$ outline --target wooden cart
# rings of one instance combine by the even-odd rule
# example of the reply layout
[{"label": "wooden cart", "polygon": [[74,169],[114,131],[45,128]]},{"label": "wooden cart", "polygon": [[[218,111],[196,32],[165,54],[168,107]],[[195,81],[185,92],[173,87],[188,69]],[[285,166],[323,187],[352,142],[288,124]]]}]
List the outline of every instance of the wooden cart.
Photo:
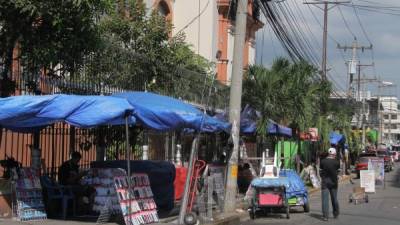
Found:
[{"label": "wooden cart", "polygon": [[368,203],[369,201],[368,195],[366,194],[365,189],[364,187],[354,187],[353,190],[353,194],[352,192],[349,196],[349,203],[353,203],[357,205],[358,203],[362,203],[363,202]]}]

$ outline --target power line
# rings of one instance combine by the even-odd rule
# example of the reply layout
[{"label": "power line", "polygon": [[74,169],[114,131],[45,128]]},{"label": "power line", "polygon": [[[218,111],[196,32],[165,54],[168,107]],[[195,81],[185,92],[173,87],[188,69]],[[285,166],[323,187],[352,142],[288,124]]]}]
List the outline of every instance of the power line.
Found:
[{"label": "power line", "polygon": [[[352,4],[353,7],[352,7],[355,14],[358,22],[365,37],[369,43],[371,46],[372,44],[372,42],[367,33],[362,23],[356,8],[355,9],[353,2]],[[374,55],[374,51],[375,50],[371,49],[371,57],[372,61],[374,64],[373,68],[372,66],[375,75],[375,77],[377,73],[376,71]],[[369,2],[368,0],[367,2]]]},{"label": "power line", "polygon": [[353,33],[348,24],[346,20],[340,7],[341,6],[338,6],[338,10],[340,13],[342,19],[345,25],[345,26],[347,29],[351,34],[354,38],[357,38],[355,34]]},{"label": "power line", "polygon": [[174,36],[176,36],[182,32],[196,21],[206,10],[209,5],[210,1],[211,0],[208,0],[207,4],[205,6],[199,14],[195,16],[192,20],[177,32]]}]

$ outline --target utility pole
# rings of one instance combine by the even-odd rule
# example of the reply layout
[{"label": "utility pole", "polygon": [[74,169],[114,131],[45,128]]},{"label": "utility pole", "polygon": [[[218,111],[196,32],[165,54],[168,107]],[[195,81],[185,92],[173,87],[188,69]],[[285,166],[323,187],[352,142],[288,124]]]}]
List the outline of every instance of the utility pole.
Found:
[{"label": "utility pole", "polygon": [[349,73],[350,78],[349,83],[349,92],[353,92],[353,76],[354,76],[356,72],[356,67],[357,69],[358,76],[357,91],[358,89],[357,97],[357,101],[361,101],[360,97],[360,79],[361,81],[360,74],[360,66],[371,66],[369,65],[358,65],[359,63],[356,58],[357,52],[357,50],[362,50],[360,51],[364,52],[364,50],[370,50],[373,48],[372,44],[369,46],[365,46],[359,45],[356,38],[354,38],[354,40],[351,46],[341,46],[339,43],[337,46],[338,49],[341,49],[345,51],[349,49],[353,50],[352,51],[352,59],[348,65],[349,67],[348,71]]},{"label": "utility pole", "polygon": [[[349,96],[353,91],[353,77],[357,69],[358,80],[357,78],[357,94],[356,101],[361,101],[362,103],[361,109],[358,114],[357,118],[359,124],[361,118],[362,136],[362,142],[363,148],[364,148],[366,144],[365,135],[365,125],[366,119],[365,104],[365,97],[367,96],[362,97],[361,94],[361,67],[364,66],[373,66],[373,64],[363,65],[359,63],[356,58],[357,52],[357,50],[361,50],[363,53],[367,48],[368,50],[372,49],[372,44],[369,46],[363,46],[359,45],[356,38],[354,38],[354,40],[351,46],[341,46],[339,43],[337,46],[338,49],[342,49],[345,51],[348,49],[352,49],[352,58],[349,64],[348,63],[349,68],[348,70],[350,78],[349,81],[350,82],[349,87]],[[365,94],[365,90],[363,92],[364,96]]]},{"label": "utility pole", "polygon": [[243,60],[243,54],[246,32],[247,12],[248,0],[237,0],[237,7],[235,27],[235,33],[233,59],[232,77],[230,91],[229,117],[232,124],[232,134],[233,148],[231,156],[228,163],[228,169],[224,205],[224,212],[234,212],[236,208],[237,177],[238,169],[239,140],[240,124],[241,99],[242,95]]},{"label": "utility pole", "polygon": [[[328,28],[327,30],[328,24],[328,11],[337,5],[343,3],[350,3],[350,1],[333,1],[317,0],[319,1],[308,2],[304,2],[304,4],[308,4],[315,5],[324,11],[324,18],[323,37],[323,43],[322,56],[321,69],[322,79],[325,80],[327,79],[327,40]],[[316,5],[320,5],[323,4],[323,8],[322,8]],[[332,4],[333,6],[331,7],[328,6]]]}]

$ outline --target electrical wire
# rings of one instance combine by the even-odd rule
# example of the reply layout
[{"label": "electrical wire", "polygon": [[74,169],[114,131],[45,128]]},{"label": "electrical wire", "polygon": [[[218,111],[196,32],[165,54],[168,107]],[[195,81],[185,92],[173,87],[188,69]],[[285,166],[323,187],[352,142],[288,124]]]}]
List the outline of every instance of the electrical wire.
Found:
[{"label": "electrical wire", "polygon": [[341,17],[345,25],[345,26],[349,32],[356,40],[357,37],[356,36],[350,28],[349,25],[346,20],[341,9],[339,5],[337,7],[339,12],[340,12]]},{"label": "electrical wire", "polygon": [[206,10],[208,8],[210,1],[211,0],[208,0],[207,4],[204,7],[201,12],[197,15],[187,24],[177,32],[174,36],[176,36],[182,32],[195,22]]},{"label": "electrical wire", "polygon": [[[358,22],[365,37],[369,43],[371,46],[372,44],[372,42],[367,33],[362,23],[356,8],[355,8],[353,3],[352,2],[353,7],[352,7],[355,14]],[[372,47],[371,52],[371,57],[373,64],[374,62],[373,69],[373,70],[375,77],[377,73],[376,71],[374,55],[374,50]]]}]

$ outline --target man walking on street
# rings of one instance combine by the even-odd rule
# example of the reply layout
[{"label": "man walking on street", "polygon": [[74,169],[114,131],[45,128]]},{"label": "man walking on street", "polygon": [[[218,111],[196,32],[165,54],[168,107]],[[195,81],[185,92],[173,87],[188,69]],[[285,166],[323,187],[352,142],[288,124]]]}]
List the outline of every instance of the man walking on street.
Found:
[{"label": "man walking on street", "polygon": [[340,163],[336,158],[336,149],[331,147],[328,151],[328,156],[320,162],[320,166],[321,172],[320,171],[321,179],[322,208],[323,216],[323,220],[327,222],[329,215],[329,196],[330,196],[333,209],[333,215],[336,219],[339,215],[339,206],[337,198],[338,186],[338,171],[340,167]]}]

